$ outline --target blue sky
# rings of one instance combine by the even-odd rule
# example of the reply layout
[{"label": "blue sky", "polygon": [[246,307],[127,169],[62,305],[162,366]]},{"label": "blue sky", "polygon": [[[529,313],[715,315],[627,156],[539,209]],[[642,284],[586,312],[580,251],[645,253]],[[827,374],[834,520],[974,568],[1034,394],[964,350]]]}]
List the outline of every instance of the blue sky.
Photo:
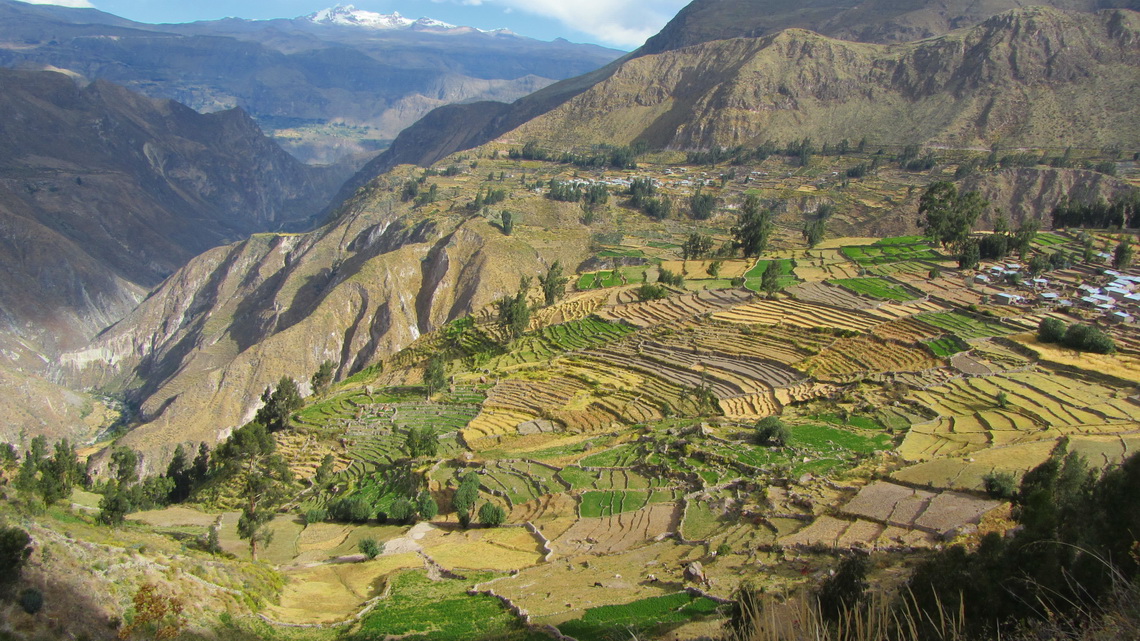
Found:
[{"label": "blue sky", "polygon": [[546,40],[562,37],[575,42],[591,42],[623,49],[633,49],[659,30],[689,0],[354,0],[194,0],[32,0],[38,3],[94,7],[112,14],[137,21],[155,23],[218,19],[231,16],[250,19],[285,18],[301,16],[338,4],[352,4],[364,10],[386,13],[398,12],[409,18],[430,17],[454,24],[490,29],[504,27],[523,35]]}]

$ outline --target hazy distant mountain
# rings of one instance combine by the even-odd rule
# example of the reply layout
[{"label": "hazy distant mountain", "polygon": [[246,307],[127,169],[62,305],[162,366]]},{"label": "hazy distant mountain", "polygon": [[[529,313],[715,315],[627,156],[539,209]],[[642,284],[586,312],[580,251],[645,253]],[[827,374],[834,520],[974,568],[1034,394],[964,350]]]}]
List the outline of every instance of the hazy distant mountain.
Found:
[{"label": "hazy distant mountain", "polygon": [[616,58],[622,52],[564,41],[542,42],[503,31],[484,32],[428,19],[414,20],[338,7],[300,18],[256,21],[233,19],[185,24],[153,25],[130,22],[98,11],[36,5],[0,0],[0,55],[0,66],[65,70],[88,79],[104,78],[156,98],[172,98],[202,112],[239,106],[288,149],[304,160],[327,162],[356,153],[373,152],[427,112],[443,104],[476,100],[511,101],[561,79],[588,72]]}]

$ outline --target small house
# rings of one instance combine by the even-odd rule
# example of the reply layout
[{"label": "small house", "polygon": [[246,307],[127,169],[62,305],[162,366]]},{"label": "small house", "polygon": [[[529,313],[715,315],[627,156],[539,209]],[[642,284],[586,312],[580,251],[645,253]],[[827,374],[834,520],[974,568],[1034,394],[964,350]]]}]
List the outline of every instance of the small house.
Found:
[{"label": "small house", "polygon": [[973,281],[978,284],[986,284],[990,283],[990,278],[983,274],[978,274],[974,277]]},{"label": "small house", "polygon": [[1131,323],[1133,320],[1133,316],[1123,311],[1116,311],[1106,315],[1106,320],[1113,323]]},{"label": "small house", "polygon": [[1023,300],[1022,296],[1011,293],[1003,292],[996,295],[995,298],[997,304],[1012,306],[1020,304]]}]

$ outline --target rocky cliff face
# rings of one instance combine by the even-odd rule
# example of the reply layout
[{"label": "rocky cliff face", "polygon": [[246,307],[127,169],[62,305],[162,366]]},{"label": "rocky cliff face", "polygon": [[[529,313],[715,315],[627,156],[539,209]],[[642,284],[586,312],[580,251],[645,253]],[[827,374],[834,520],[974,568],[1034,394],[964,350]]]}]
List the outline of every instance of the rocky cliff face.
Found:
[{"label": "rocky cliff face", "polygon": [[774,36],[716,41],[627,61],[615,74],[555,109],[503,136],[513,140],[541,139],[562,146],[603,141],[620,144],[643,142],[654,148],[701,149],[811,138],[818,141],[867,138],[871,144],[942,144],[959,147],[987,147],[994,141],[1012,147],[1140,145],[1140,133],[1130,123],[1140,122],[1140,65],[1140,14],[1128,10],[1079,15],[1034,7],[1000,15],[968,30],[911,44],[891,46],[854,43],[791,29]]}]

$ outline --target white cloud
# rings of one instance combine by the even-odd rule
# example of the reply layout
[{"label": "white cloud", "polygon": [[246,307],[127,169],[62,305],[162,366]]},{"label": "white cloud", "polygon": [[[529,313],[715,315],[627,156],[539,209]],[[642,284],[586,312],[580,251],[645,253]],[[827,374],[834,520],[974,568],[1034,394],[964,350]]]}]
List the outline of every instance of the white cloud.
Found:
[{"label": "white cloud", "polygon": [[20,0],[22,1],[31,4],[54,5],[72,8],[95,8],[93,4],[87,0]]},{"label": "white cloud", "polygon": [[634,47],[641,45],[649,37],[655,34],[684,6],[688,4],[688,0],[561,0],[459,0],[468,3],[486,3],[554,19],[573,29],[590,34],[603,41],[617,46]]}]

